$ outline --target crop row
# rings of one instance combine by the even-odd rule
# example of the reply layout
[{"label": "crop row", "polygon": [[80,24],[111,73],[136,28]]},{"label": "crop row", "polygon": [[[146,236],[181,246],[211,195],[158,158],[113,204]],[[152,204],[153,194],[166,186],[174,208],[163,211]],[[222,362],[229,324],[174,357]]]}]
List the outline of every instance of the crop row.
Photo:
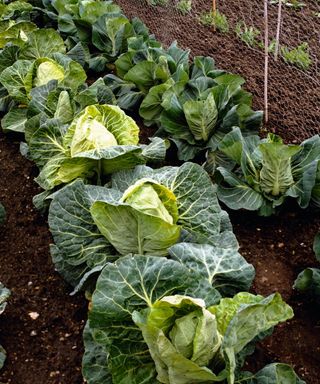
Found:
[{"label": "crop row", "polygon": [[[271,333],[274,326],[292,317],[294,312],[277,293],[266,297],[249,293],[255,270],[240,254],[228,215],[219,205],[218,198],[231,208],[257,210],[264,215],[270,215],[289,198],[294,198],[302,208],[311,204],[320,205],[320,136],[314,136],[298,146],[287,145],[277,136],[270,133],[265,140],[258,137],[263,113],[251,110],[252,96],[241,88],[245,81],[239,76],[217,69],[211,57],[196,57],[190,63],[189,52],[181,49],[174,43],[165,50],[139,19],[127,20],[119,7],[110,1],[55,1],[38,4],[17,1],[1,7],[0,106],[5,115],[2,121],[2,130],[23,133],[26,142],[21,143],[21,153],[36,163],[40,171],[36,181],[45,191],[34,198],[35,205],[44,212],[49,208],[49,224],[54,240],[51,252],[56,269],[74,288],[74,293],[84,289],[90,302],[88,320],[84,333],[83,375],[89,384],[116,383],[161,383],[182,384],[219,382],[224,383],[303,383],[288,364],[274,363],[254,374],[241,370],[248,355],[252,354],[255,343]],[[143,119],[144,126],[154,126],[156,132],[148,145],[139,143],[140,128],[128,113]],[[183,165],[162,167],[170,144]],[[37,27],[43,25],[53,27],[44,29]]]}]

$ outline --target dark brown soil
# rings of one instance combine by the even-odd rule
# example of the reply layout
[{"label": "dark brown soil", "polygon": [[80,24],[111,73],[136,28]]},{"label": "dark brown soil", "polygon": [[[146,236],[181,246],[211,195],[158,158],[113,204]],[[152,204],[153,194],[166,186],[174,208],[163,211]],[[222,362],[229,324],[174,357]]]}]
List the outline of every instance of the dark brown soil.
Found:
[{"label": "dark brown soil", "polygon": [[[81,361],[83,350],[81,336],[87,310],[85,298],[69,296],[70,289],[54,270],[49,253],[50,234],[46,222],[33,208],[32,197],[40,191],[32,180],[36,173],[36,168],[19,154],[19,142],[10,137],[5,138],[0,133],[0,200],[7,210],[7,220],[4,226],[0,228],[0,280],[11,290],[12,294],[5,312],[0,318],[0,343],[7,350],[8,358],[4,369],[0,374],[0,382],[7,384],[82,384]],[[40,315],[37,319],[31,320],[32,311]]]},{"label": "dark brown soil", "polygon": [[[82,384],[81,361],[83,351],[81,334],[86,314],[86,301],[81,297],[69,297],[70,289],[54,271],[49,252],[50,235],[45,220],[33,209],[32,196],[39,192],[33,181],[36,171],[32,164],[20,156],[17,138],[0,136],[0,199],[6,207],[8,214],[6,225],[0,230],[0,280],[13,292],[6,311],[0,319],[0,342],[8,351],[8,358],[4,369],[0,375],[0,381],[6,384]],[[255,214],[244,212],[231,213],[231,218],[241,246],[241,253],[256,267],[256,277],[253,290],[258,293],[267,295],[278,290],[294,309],[296,315],[294,319],[276,328],[275,333],[260,345],[248,364],[250,368],[257,369],[272,361],[289,362],[309,384],[319,383],[320,369],[320,327],[319,305],[292,291],[292,285],[297,274],[305,267],[317,265],[312,250],[312,243],[315,233],[320,229],[320,216],[318,212],[290,209],[277,217],[269,218],[258,218]],[[156,7],[151,9],[141,0],[117,0],[127,15],[141,17],[161,41],[168,45],[176,38],[182,47],[191,48],[194,55],[209,55],[215,58],[218,67],[243,75],[247,80],[247,87],[254,95],[255,108],[263,108],[263,54],[259,51],[248,48],[232,34],[226,35],[216,33],[198,24],[195,15],[181,17],[167,9]],[[271,60],[270,92],[270,119],[269,128],[281,134],[288,141],[300,141],[315,133],[319,133],[319,86],[318,69],[315,63],[307,75],[280,61],[276,63]],[[299,44],[301,35],[308,40],[315,57],[319,56],[318,43],[318,33],[315,28],[320,22],[313,18],[311,23],[306,22],[316,8],[316,1],[307,1],[309,7],[300,14],[285,10],[284,34],[283,39],[287,45]],[[247,21],[254,20],[255,25],[262,28],[261,1],[228,0],[220,3],[221,9],[234,25],[237,18],[249,17]],[[193,0],[196,15],[209,8],[210,1]],[[30,312],[38,312],[39,318],[32,320]],[[270,11],[274,16],[276,11],[274,7]]]},{"label": "dark brown soil", "polygon": [[272,335],[259,346],[258,351],[250,361],[250,368],[261,368],[264,364],[276,361],[284,362],[293,365],[300,376],[310,384],[318,383],[320,371],[320,335],[319,331],[320,321],[319,311],[320,305],[312,300],[293,291],[292,287],[297,274],[306,267],[319,267],[312,250],[312,245],[315,234],[320,230],[320,217],[319,212],[289,209],[276,217],[265,218],[257,217],[254,213],[244,212],[231,212],[231,219],[234,226],[234,230],[241,245],[240,252],[246,259],[254,265],[256,273],[253,289],[258,294],[267,295],[276,291],[281,293],[283,297],[294,309],[295,317],[290,321],[277,327]]}]

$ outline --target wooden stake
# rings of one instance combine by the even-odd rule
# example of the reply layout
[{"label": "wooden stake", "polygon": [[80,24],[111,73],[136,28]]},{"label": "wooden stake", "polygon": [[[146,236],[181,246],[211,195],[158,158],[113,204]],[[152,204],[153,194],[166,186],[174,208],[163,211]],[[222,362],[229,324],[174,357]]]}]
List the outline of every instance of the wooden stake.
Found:
[{"label": "wooden stake", "polygon": [[268,88],[269,66],[269,41],[268,20],[268,0],[264,0],[264,13],[265,35],[265,41],[264,43],[265,47],[265,51],[264,56],[265,56],[264,77],[264,103],[265,111],[264,120],[267,125],[269,117],[268,114]]},{"label": "wooden stake", "polygon": [[282,0],[279,0],[278,13],[277,28],[276,37],[275,50],[274,57],[275,61],[277,61],[279,52],[280,40],[281,23],[282,19]]},{"label": "wooden stake", "polygon": [[217,10],[216,4],[216,0],[212,0],[212,13],[214,20],[214,31],[216,31],[215,19]]}]

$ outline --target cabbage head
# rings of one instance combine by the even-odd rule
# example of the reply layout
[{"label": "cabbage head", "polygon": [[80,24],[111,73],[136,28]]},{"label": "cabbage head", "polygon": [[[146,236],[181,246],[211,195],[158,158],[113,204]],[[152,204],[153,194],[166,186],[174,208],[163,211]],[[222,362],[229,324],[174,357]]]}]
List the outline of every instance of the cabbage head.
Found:
[{"label": "cabbage head", "polygon": [[[293,311],[277,293],[266,297],[245,292],[239,292],[240,286],[236,287],[237,294],[222,298],[223,291],[219,276],[214,272],[222,266],[221,275],[228,286],[231,282],[229,272],[235,266],[229,257],[223,261],[215,258],[212,252],[206,252],[203,247],[197,252],[193,244],[184,244],[183,261],[179,258],[173,260],[152,256],[129,255],[105,266],[98,279],[89,314],[89,321],[84,333],[85,346],[86,350],[83,361],[83,373],[89,384],[103,384],[107,382],[118,384],[153,384],[157,383],[170,384],[220,383],[225,384],[253,384],[278,383],[299,384],[303,383],[289,366],[273,364],[266,367],[255,375],[240,371],[247,356],[253,352],[255,343],[270,334],[274,326],[293,317]],[[205,268],[199,268],[204,252],[207,253]],[[215,275],[212,279],[208,278],[209,269]],[[187,254],[188,247],[194,252]],[[197,253],[195,258],[191,253]]]},{"label": "cabbage head", "polygon": [[49,190],[61,184],[68,183],[77,178],[89,179],[98,184],[105,182],[108,175],[120,170],[133,168],[137,165],[144,164],[149,160],[162,160],[165,156],[166,151],[165,140],[155,138],[149,146],[139,144],[139,128],[131,117],[127,116],[119,107],[111,105],[97,105],[88,106],[74,118],[70,125],[65,125],[53,120],[48,120],[35,131],[28,142],[31,156],[42,170],[37,180],[44,189]]}]

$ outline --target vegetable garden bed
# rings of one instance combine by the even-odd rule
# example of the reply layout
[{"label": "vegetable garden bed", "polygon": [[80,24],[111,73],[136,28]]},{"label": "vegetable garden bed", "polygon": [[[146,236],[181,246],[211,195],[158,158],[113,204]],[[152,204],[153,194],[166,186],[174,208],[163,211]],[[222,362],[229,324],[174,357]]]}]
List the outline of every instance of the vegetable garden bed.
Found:
[{"label": "vegetable garden bed", "polygon": [[[32,180],[38,173],[37,168],[19,154],[19,136],[0,134],[0,200],[6,208],[7,214],[6,226],[0,228],[0,279],[11,291],[11,298],[5,312],[0,318],[0,342],[6,349],[8,356],[5,367],[0,374],[0,381],[9,384],[33,383],[60,384],[82,384],[81,361],[83,352],[82,333],[87,315],[87,303],[82,294],[69,296],[71,289],[54,270],[48,246],[52,241],[46,220],[33,206],[32,197],[41,191]],[[255,354],[249,358],[244,369],[256,372],[267,364],[278,361],[292,365],[301,378],[312,384],[318,382],[320,361],[320,335],[318,331],[319,321],[317,302],[294,291],[292,287],[298,273],[305,268],[317,266],[312,249],[313,237],[320,227],[319,213],[312,208],[300,210],[294,205],[289,204],[278,215],[265,218],[246,211],[229,211],[235,234],[240,244],[240,254],[256,268],[256,275],[251,292],[265,296],[277,291],[294,310],[295,316],[292,320],[277,326],[274,334],[258,344]],[[297,88],[295,71],[291,70],[292,79],[281,83],[281,93],[291,95],[286,99],[277,96],[271,114],[270,129],[279,133],[289,142],[295,140],[299,141],[319,132],[317,113],[311,106],[318,92],[305,80],[299,90],[307,94],[304,119],[293,122],[290,116],[297,102],[290,91]],[[252,72],[252,64],[255,60],[255,55],[228,56],[228,47],[238,47],[239,51],[247,49],[228,36],[216,35],[218,45],[223,47],[222,53],[215,48],[199,47],[193,42],[202,39],[204,30],[200,28],[197,35],[187,35],[175,29],[181,47],[193,47],[193,54],[213,55],[219,64],[229,71],[238,72],[246,77],[248,90],[255,94],[254,103],[257,108],[262,106],[260,71]],[[130,1],[122,0],[118,3],[129,17],[141,10],[141,6],[136,8]],[[275,69],[273,80],[277,85],[277,79],[283,78],[288,69],[279,63]],[[149,19],[148,12],[139,14],[152,29],[158,29],[153,19]],[[151,131],[140,124],[141,128],[140,135],[144,144]],[[157,37],[166,39],[171,42],[171,35],[157,33]],[[194,22],[194,18],[186,16],[186,28]],[[176,157],[167,159],[168,164],[177,163]],[[200,10],[204,3],[199,1],[197,5]],[[281,114],[285,105],[288,114]],[[162,13],[161,8],[156,8],[156,12]],[[298,128],[303,126],[302,133]],[[277,87],[270,85],[273,90]]]}]

